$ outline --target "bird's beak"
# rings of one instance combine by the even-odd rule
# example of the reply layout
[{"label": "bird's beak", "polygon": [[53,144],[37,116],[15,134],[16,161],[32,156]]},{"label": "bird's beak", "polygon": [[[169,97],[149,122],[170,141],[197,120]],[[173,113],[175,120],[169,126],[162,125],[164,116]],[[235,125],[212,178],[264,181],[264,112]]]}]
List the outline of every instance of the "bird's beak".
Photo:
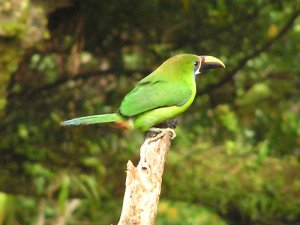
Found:
[{"label": "bird's beak", "polygon": [[219,59],[215,57],[211,56],[200,56],[200,60],[201,64],[200,71],[203,72],[204,72],[211,69],[221,68],[225,68],[225,66],[223,62]]}]

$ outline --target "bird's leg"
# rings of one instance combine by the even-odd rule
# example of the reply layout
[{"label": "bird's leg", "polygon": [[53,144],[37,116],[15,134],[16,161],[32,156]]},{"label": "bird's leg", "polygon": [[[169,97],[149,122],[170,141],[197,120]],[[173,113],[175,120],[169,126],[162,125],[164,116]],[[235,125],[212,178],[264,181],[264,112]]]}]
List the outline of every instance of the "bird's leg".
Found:
[{"label": "bird's leg", "polygon": [[171,140],[172,138],[173,140],[176,136],[176,133],[174,129],[168,127],[166,128],[161,128],[153,127],[148,130],[151,132],[157,133],[157,135],[153,137],[148,141],[151,142],[152,142],[157,140],[164,136],[167,132],[171,132],[172,134]]},{"label": "bird's leg", "polygon": [[[148,135],[152,138],[149,139],[149,143],[150,143],[159,139],[164,136],[167,132],[171,132],[172,136],[171,138],[174,139],[176,136],[175,129],[178,122],[178,119],[175,118],[175,119],[170,120],[158,125],[158,127],[153,127],[148,130],[150,134]],[[152,137],[151,132],[156,133],[156,136]]]}]

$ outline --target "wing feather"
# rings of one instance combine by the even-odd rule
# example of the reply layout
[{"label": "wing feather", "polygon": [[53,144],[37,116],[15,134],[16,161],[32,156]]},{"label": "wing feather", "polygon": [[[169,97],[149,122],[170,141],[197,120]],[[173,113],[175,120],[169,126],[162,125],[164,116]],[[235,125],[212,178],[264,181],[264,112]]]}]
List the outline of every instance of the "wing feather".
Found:
[{"label": "wing feather", "polygon": [[142,79],[138,84],[130,93],[126,95],[120,106],[120,113],[125,116],[134,116],[147,111],[158,108],[163,107],[179,105],[182,105],[188,101],[192,94],[192,90],[184,82],[176,81],[161,80],[153,79],[152,81],[148,79]]}]

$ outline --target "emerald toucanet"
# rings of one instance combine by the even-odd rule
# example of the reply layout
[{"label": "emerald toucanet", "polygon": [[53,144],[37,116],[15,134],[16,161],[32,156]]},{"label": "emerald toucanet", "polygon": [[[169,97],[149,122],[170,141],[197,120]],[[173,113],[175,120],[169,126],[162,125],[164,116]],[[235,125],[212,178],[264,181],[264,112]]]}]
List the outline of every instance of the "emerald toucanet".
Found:
[{"label": "emerald toucanet", "polygon": [[195,81],[196,75],[208,70],[216,68],[225,68],[224,62],[212,56],[199,56],[191,54],[182,54],[170,58],[167,60],[154,71],[139,82],[131,92],[127,94],[121,103],[118,113],[95,115],[77,118],[65,121],[60,124],[65,126],[74,125],[84,125],[100,123],[115,122],[120,123],[128,121],[132,121],[134,127],[143,131],[147,131],[154,126],[171,119],[186,111],[188,107],[192,104],[196,94],[196,85]]}]

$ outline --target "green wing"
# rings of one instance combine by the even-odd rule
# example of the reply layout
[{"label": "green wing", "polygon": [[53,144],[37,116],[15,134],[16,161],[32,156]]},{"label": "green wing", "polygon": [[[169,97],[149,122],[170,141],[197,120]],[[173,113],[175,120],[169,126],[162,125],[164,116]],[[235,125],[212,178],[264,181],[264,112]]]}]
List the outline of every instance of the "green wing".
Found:
[{"label": "green wing", "polygon": [[141,80],[138,84],[130,93],[126,95],[120,106],[120,113],[125,116],[134,116],[147,111],[158,108],[162,107],[173,106],[178,105],[178,106],[182,105],[188,101],[192,94],[192,91],[185,82],[172,80],[172,81],[168,80],[148,79],[151,77],[146,77],[146,79]]}]

